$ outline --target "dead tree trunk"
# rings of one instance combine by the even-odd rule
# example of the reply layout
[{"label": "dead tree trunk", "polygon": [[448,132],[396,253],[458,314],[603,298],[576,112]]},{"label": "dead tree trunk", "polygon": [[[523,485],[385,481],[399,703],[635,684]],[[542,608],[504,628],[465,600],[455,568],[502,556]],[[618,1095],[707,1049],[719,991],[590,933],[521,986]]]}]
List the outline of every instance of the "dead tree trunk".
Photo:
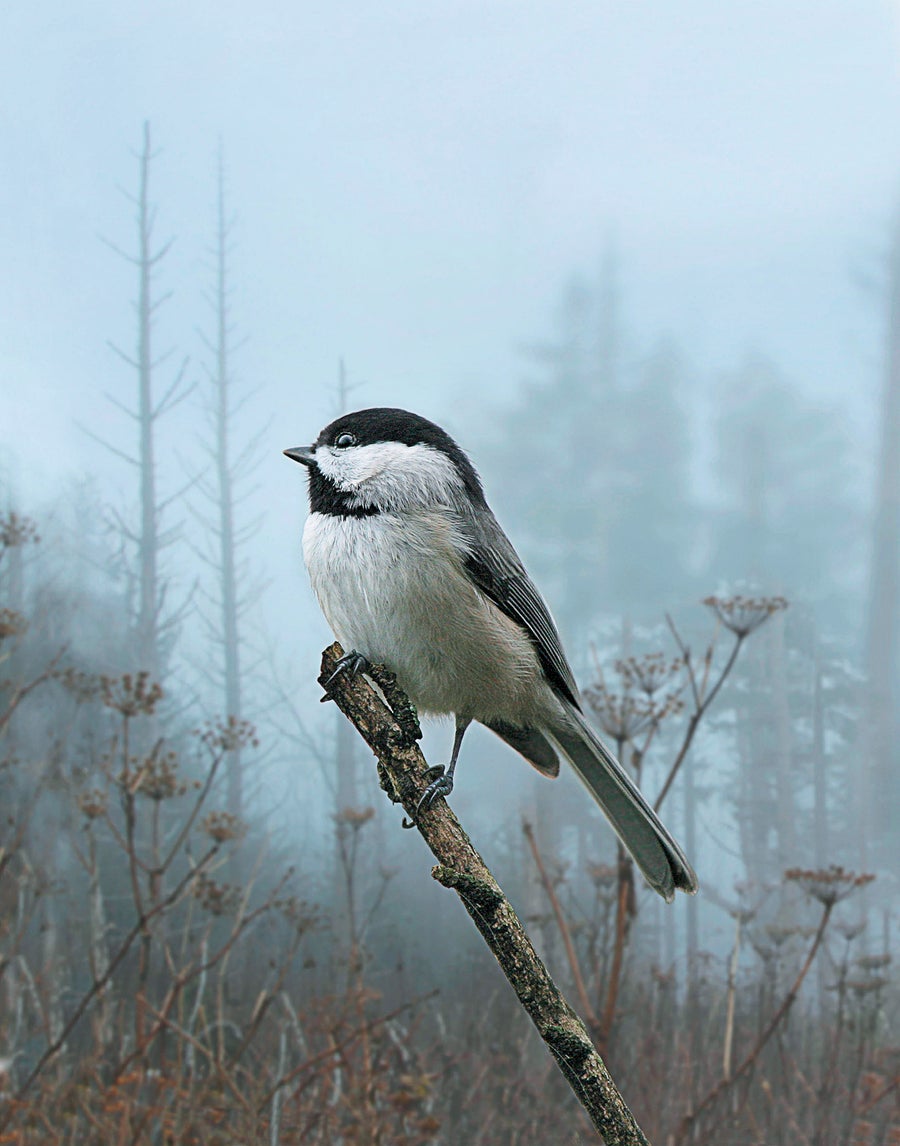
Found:
[{"label": "dead tree trunk", "polygon": [[815,645],[813,659],[813,699],[812,738],[814,797],[814,846],[815,868],[825,870],[828,862],[828,824],[827,769],[825,745],[825,734],[823,688],[823,674],[821,649],[817,633],[814,637]]},{"label": "dead tree trunk", "polygon": [[888,834],[900,806],[896,764],[895,735],[897,718],[898,630],[900,623],[900,223],[898,219],[890,258],[887,345],[880,419],[881,436],[876,481],[874,524],[869,591],[866,643],[867,750],[863,770],[866,776],[868,796],[860,810],[867,828],[859,836]]},{"label": "dead tree trunk", "polygon": [[[227,294],[228,225],[226,218],[223,162],[220,149],[218,163],[216,257],[216,346],[214,388],[215,392],[215,444],[219,521],[219,549],[221,584],[221,625],[222,633],[225,713],[239,722],[243,717],[241,686],[241,656],[238,620],[238,602],[234,513],[234,495],[229,436],[229,325]],[[229,752],[226,762],[227,806],[231,814],[241,817],[243,812],[243,782],[240,747],[236,747]]]},{"label": "dead tree trunk", "polygon": [[111,343],[112,349],[135,371],[137,384],[136,409],[107,394],[113,403],[138,425],[137,456],[107,442],[100,443],[137,468],[139,480],[139,524],[136,529],[119,517],[117,521],[124,537],[137,548],[136,575],[137,586],[134,623],[136,667],[149,673],[157,681],[165,674],[164,634],[177,624],[177,615],[164,616],[165,587],[160,574],[160,553],[174,538],[174,531],[161,529],[163,511],[174,498],[160,500],[157,484],[156,451],[156,426],[160,417],[184,399],[191,390],[183,385],[187,361],[183,361],[162,399],[154,400],[154,385],[157,367],[171,355],[171,351],[155,357],[153,347],[154,326],[157,312],[172,293],[157,294],[154,288],[154,276],[173,243],[171,239],[156,247],[153,236],[156,211],[149,199],[150,166],[154,157],[149,123],[144,123],[137,196],[127,196],[136,208],[137,252],[132,255],[109,242],[110,247],[138,270],[138,286],[135,307],[137,315],[136,349],[133,356]]},{"label": "dead tree trunk", "polygon": [[774,736],[776,821],[779,866],[782,870],[796,861],[795,815],[792,779],[792,743],[789,687],[787,674],[785,638],[785,619],[783,614],[778,614],[769,628],[767,656],[771,686],[772,724]]},{"label": "dead tree trunk", "polygon": [[151,235],[152,225],[148,201],[149,168],[151,157],[150,124],[144,123],[144,144],[140,159],[140,176],[138,206],[139,269],[137,365],[141,525],[139,547],[139,587],[138,644],[141,667],[150,672],[152,679],[158,680],[160,665],[157,625],[158,577],[158,527],[152,391],[152,362],[151,345],[153,303],[151,295],[151,271],[162,254],[155,257],[151,250]]},{"label": "dead tree trunk", "polygon": [[[212,474],[201,476],[196,483],[211,512],[196,514],[209,531],[209,546],[196,552],[211,570],[212,590],[202,593],[209,609],[199,609],[209,637],[218,650],[206,675],[219,696],[226,716],[240,722],[245,715],[242,617],[259,593],[240,551],[258,530],[260,519],[241,522],[238,506],[245,493],[241,485],[258,466],[257,448],[262,434],[256,433],[237,443],[234,421],[236,412],[245,404],[248,395],[239,393],[233,365],[236,326],[231,314],[230,262],[233,222],[228,215],[224,161],[220,145],[217,161],[215,238],[211,251],[214,286],[207,296],[213,312],[213,334],[202,339],[208,352],[206,402],[210,430],[204,443]],[[225,758],[226,800],[228,811],[239,818],[244,816],[246,797],[241,748],[233,747]]]}]

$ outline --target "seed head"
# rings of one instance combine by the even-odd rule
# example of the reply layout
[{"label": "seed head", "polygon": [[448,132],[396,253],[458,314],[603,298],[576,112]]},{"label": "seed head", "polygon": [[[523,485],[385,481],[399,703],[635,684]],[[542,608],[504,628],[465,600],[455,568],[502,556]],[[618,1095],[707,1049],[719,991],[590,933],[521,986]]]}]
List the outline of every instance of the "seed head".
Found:
[{"label": "seed head", "polygon": [[874,874],[857,874],[845,871],[841,866],[831,865],[828,869],[810,870],[796,868],[785,871],[785,879],[798,883],[804,892],[824,905],[833,905],[874,880]]},{"label": "seed head", "polygon": [[739,637],[745,637],[757,629],[776,612],[787,608],[788,604],[787,600],[780,596],[751,598],[740,595],[725,597],[713,595],[704,599],[703,603],[715,613],[723,625]]}]

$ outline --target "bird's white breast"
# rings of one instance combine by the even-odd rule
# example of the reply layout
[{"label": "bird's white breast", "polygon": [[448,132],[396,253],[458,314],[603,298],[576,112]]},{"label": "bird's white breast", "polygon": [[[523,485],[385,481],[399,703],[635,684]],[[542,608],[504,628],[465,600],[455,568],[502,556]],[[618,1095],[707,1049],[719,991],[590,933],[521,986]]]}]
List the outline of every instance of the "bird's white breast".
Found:
[{"label": "bird's white breast", "polygon": [[541,677],[536,655],[526,633],[479,592],[464,570],[464,551],[454,541],[452,517],[446,510],[435,508],[412,513],[348,517],[311,513],[304,528],[303,551],[311,582],[324,614],[345,651],[353,650],[392,669],[412,700],[424,711],[436,713],[465,713],[479,720],[499,713],[509,719],[511,698],[525,717],[536,703],[532,694]]}]

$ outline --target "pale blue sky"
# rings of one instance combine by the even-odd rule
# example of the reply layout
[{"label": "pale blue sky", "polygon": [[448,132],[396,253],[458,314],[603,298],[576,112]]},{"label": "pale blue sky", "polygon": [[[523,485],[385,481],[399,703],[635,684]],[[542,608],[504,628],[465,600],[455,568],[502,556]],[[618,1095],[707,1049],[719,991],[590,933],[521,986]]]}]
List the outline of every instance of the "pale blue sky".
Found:
[{"label": "pale blue sky", "polygon": [[[77,5],[12,1],[0,16],[0,252],[0,443],[27,500],[48,496],[67,476],[92,468],[113,493],[131,477],[73,425],[77,418],[127,447],[133,430],[101,396],[106,389],[128,398],[133,382],[105,341],[131,346],[132,273],[97,238],[131,245],[131,209],[116,187],[134,188],[141,123],[148,117],[161,150],[152,175],[161,237],[178,236],[160,283],[176,293],[160,318],[158,348],[176,345],[200,369],[204,250],[212,233],[213,155],[220,134],[226,148],[231,202],[237,215],[234,314],[250,341],[237,362],[244,377],[263,386],[247,424],[277,415],[261,480],[277,531],[302,510],[301,489],[277,449],[312,437],[331,413],[329,389],[342,354],[354,379],[366,379],[358,404],[405,404],[445,421],[466,441],[457,395],[464,393],[467,417],[489,416],[494,396],[510,394],[526,371],[517,348],[549,334],[560,289],[573,270],[593,273],[610,234],[619,250],[625,320],[635,349],[671,333],[707,384],[752,346],[770,352],[799,384],[827,401],[841,399],[865,427],[879,382],[881,299],[854,284],[854,271],[878,274],[897,197],[900,137],[897,6],[882,2],[545,2],[241,3],[83,1]],[[179,480],[175,452],[190,453],[197,414],[187,406],[160,437],[163,483]]]}]

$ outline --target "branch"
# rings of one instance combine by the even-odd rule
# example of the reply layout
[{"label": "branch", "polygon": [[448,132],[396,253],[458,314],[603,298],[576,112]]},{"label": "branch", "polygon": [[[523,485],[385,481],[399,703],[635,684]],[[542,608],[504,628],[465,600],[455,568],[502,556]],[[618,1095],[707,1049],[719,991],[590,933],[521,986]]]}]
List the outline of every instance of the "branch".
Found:
[{"label": "branch", "polygon": [[[608,1146],[648,1146],[647,1140],[632,1116],[582,1024],[543,965],[514,910],[447,804],[442,800],[423,813],[416,826],[438,862],[431,875],[444,886],[455,890],[571,1087]],[[380,782],[391,799],[402,804],[411,820],[427,782],[427,765],[416,743],[421,734],[414,709],[397,685],[394,676],[381,666],[371,666],[367,675],[377,684],[389,708],[365,680],[341,674],[329,688],[330,694],[378,757]],[[342,649],[335,643],[323,653],[321,684],[331,676]]]},{"label": "branch", "polygon": [[57,666],[69,647],[65,646],[59,650],[41,673],[26,684],[18,686],[13,693],[4,712],[0,713],[0,731],[8,724],[17,708],[28,695],[43,684],[53,676]]},{"label": "branch", "polygon": [[137,459],[114,446],[94,433],[81,423],[76,421],[76,424],[80,430],[93,440],[121,459],[136,467],[141,464]]},{"label": "branch", "polygon": [[684,739],[660,792],[653,806],[654,811],[658,812],[686,756],[698,727],[732,669],[745,639],[745,634],[735,634],[735,641],[730,654],[718,678],[710,691],[705,694],[706,680],[698,693],[689,651],[684,644],[671,619],[667,613],[667,620],[684,658],[689,674],[695,701],[695,708],[689,719]]}]

